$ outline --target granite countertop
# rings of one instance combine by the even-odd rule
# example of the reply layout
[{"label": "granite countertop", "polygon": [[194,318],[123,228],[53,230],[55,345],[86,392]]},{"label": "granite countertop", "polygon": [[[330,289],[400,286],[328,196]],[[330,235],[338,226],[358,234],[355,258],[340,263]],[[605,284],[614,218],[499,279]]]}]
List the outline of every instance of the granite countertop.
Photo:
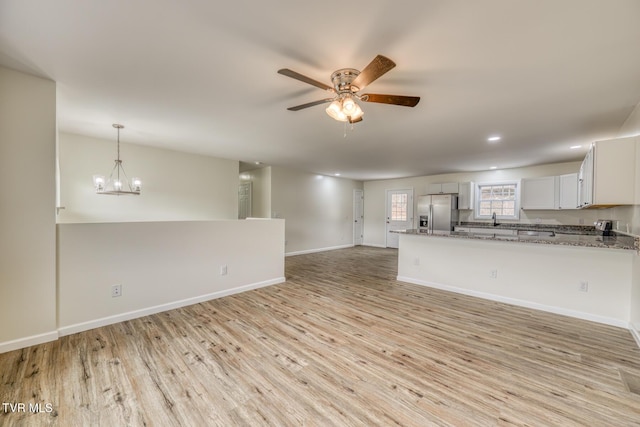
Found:
[{"label": "granite countertop", "polygon": [[[502,242],[530,243],[539,244],[558,245],[626,250],[632,250],[638,252],[640,248],[640,237],[613,232],[612,236],[602,236],[593,227],[581,226],[554,226],[534,224],[501,224],[494,228],[492,225],[484,223],[461,223],[462,227],[487,229],[486,233],[482,229],[482,233],[461,231],[441,231],[427,232],[415,229],[399,231],[399,233],[416,235],[479,240],[490,240]],[[546,232],[552,232],[553,236],[520,234],[508,235],[490,233],[492,229],[506,229]]]}]

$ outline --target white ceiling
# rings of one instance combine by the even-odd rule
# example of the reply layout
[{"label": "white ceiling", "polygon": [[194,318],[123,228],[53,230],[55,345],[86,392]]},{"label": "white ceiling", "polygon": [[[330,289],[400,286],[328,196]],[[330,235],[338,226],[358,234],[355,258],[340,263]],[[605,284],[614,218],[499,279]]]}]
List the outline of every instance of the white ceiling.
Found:
[{"label": "white ceiling", "polygon": [[[58,130],[115,140],[112,123],[123,123],[122,141],[286,167],[358,179],[375,179],[513,167],[581,159],[586,149],[569,150],[569,146],[614,137],[640,98],[640,0],[507,0],[301,1],[121,0],[97,1],[59,0],[0,0],[0,64],[52,79],[58,83]],[[322,105],[293,113],[285,108],[328,97],[326,92],[276,73],[279,68],[289,68],[330,85],[329,75],[338,68],[363,68],[379,53],[396,61],[397,67],[370,85],[364,92],[421,96],[421,102],[414,108],[362,102],[365,118],[352,129],[328,117]],[[485,139],[494,133],[503,136],[501,142],[490,144]]]}]

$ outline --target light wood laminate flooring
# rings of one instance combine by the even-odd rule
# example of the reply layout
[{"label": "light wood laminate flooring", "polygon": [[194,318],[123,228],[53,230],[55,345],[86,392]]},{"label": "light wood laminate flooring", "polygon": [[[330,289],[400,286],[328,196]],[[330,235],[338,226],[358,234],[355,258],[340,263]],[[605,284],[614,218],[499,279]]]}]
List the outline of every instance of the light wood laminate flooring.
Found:
[{"label": "light wood laminate flooring", "polygon": [[358,247],[287,258],[285,283],[64,337],[53,342],[0,355],[0,402],[13,404],[40,405],[42,412],[0,410],[0,425],[117,426],[627,426],[640,425],[640,395],[631,391],[640,387],[640,350],[627,330],[413,285],[397,282],[397,250]]}]

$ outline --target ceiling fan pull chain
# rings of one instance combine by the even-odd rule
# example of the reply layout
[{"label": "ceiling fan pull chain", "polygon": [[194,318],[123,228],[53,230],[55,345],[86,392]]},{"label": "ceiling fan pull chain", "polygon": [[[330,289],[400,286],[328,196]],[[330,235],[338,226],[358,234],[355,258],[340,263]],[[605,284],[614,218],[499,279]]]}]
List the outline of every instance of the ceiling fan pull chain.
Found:
[{"label": "ceiling fan pull chain", "polygon": [[343,138],[345,138],[346,140],[347,134],[347,123],[345,120],[344,125],[344,131]]}]

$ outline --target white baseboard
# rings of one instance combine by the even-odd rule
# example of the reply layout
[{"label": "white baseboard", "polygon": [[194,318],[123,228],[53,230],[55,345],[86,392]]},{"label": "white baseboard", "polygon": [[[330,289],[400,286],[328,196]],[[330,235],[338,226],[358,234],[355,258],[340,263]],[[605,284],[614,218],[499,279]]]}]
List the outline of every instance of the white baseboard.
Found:
[{"label": "white baseboard", "polygon": [[400,281],[434,288],[466,295],[509,304],[553,313],[595,322],[612,326],[622,327],[628,330],[629,324],[621,320],[563,308],[541,304],[533,302],[482,292],[424,281],[403,276],[397,276],[397,280]]},{"label": "white baseboard", "polygon": [[3,353],[35,345],[57,340],[59,335],[57,331],[52,331],[46,333],[32,336],[4,342],[0,343],[0,353]]},{"label": "white baseboard", "polygon": [[116,323],[178,308],[227,296],[272,285],[282,283],[286,281],[285,276],[276,278],[251,284],[199,296],[141,309],[76,324],[59,328],[58,331],[59,336],[64,336]]},{"label": "white baseboard", "polygon": [[363,246],[367,246],[381,248],[386,248],[386,246],[384,245],[369,243],[365,243],[367,242],[363,243]]},{"label": "white baseboard", "polygon": [[336,246],[321,248],[299,251],[285,253],[285,257],[290,256],[300,255],[307,254],[322,252],[340,249],[350,248],[355,246],[352,244],[349,244],[345,245]]}]

